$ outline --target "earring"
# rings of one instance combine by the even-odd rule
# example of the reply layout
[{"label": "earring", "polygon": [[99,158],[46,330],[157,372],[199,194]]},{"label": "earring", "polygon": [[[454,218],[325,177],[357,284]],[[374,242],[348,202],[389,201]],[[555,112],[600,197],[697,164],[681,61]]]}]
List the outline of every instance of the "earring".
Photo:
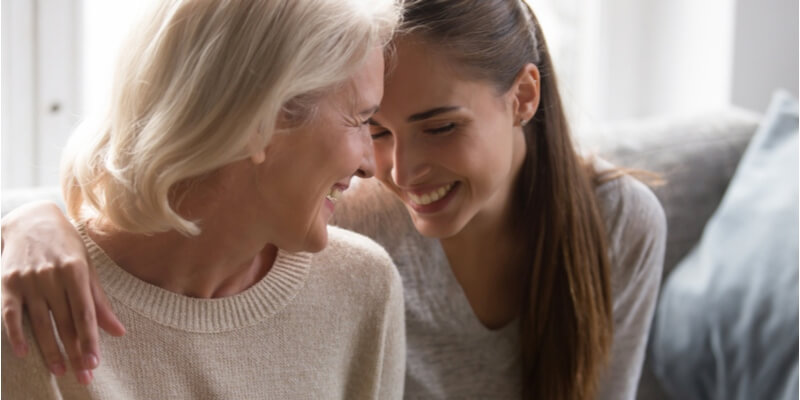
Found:
[{"label": "earring", "polygon": [[524,119],[521,119],[520,122],[520,126],[523,127],[528,123],[528,120]]}]

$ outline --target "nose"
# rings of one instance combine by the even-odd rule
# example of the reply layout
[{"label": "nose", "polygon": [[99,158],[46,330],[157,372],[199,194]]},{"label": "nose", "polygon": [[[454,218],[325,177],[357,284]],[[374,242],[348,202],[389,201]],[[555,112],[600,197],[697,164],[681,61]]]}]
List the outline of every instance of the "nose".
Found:
[{"label": "nose", "polygon": [[356,176],[366,179],[374,176],[376,167],[375,166],[374,150],[371,137],[368,130],[367,130],[365,135],[361,135],[362,142],[361,146],[363,150],[362,158],[360,162],[358,170],[356,172]]},{"label": "nose", "polygon": [[421,151],[415,150],[411,144],[398,135],[394,142],[393,155],[393,163],[391,169],[391,176],[395,184],[400,187],[408,187],[416,183],[419,183],[430,170],[430,166],[425,162],[425,158]]}]

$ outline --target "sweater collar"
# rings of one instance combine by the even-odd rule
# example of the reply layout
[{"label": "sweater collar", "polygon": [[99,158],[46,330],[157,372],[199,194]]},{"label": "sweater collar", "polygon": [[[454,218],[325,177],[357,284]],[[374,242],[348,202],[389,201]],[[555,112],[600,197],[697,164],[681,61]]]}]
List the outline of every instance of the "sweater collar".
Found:
[{"label": "sweater collar", "polygon": [[256,324],[279,312],[293,299],[304,285],[311,265],[312,254],[304,252],[292,253],[280,250],[270,271],[258,282],[244,291],[233,296],[211,299],[198,299],[174,293],[139,279],[118,266],[87,234],[85,225],[79,224],[77,228],[85,243],[91,260],[97,272],[101,285],[108,295],[126,307],[160,324],[181,330],[199,333],[209,333],[229,331]]}]

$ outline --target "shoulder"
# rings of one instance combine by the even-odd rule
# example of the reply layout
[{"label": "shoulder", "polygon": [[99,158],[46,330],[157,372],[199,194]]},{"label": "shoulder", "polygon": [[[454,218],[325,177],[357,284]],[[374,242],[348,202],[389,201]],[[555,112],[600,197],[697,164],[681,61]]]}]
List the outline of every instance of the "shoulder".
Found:
[{"label": "shoulder", "polygon": [[398,272],[391,258],[384,248],[371,239],[361,234],[334,226],[328,226],[328,244],[325,249],[314,255],[313,268],[321,272],[322,278],[338,283],[338,287],[349,288],[350,294],[365,295],[375,297],[383,297],[392,292],[402,292],[402,286]]},{"label": "shoulder", "polygon": [[[665,241],[667,231],[666,218],[663,208],[655,195],[648,186],[628,174],[622,173],[619,177],[613,178],[598,185],[595,190],[600,212],[604,221],[611,249],[615,251],[615,246],[629,244],[635,242]],[[595,164],[599,174],[609,170],[614,166],[599,159]]]},{"label": "shoulder", "polygon": [[[660,281],[667,234],[667,226],[665,213],[655,194],[644,183],[629,175],[624,173],[617,177],[609,180],[597,186],[595,191],[600,212],[605,223],[611,266],[612,289],[617,299],[630,289],[635,287],[642,291],[657,291]],[[599,173],[613,169],[613,165],[598,159],[594,164]]]},{"label": "shoulder", "polygon": [[[29,350],[27,356],[18,359],[14,354],[6,332],[5,324],[0,325],[2,340],[2,348],[0,352],[2,356],[2,386],[2,395],[11,398],[61,398],[56,379],[47,369],[42,355],[31,332],[30,324],[27,317],[23,317],[23,329]],[[64,376],[71,379],[71,373]]]},{"label": "shoulder", "polygon": [[328,226],[328,245],[322,253],[330,253],[331,256],[356,262],[360,264],[367,264],[384,266],[391,266],[392,261],[385,249],[375,241],[365,235],[336,226]]}]

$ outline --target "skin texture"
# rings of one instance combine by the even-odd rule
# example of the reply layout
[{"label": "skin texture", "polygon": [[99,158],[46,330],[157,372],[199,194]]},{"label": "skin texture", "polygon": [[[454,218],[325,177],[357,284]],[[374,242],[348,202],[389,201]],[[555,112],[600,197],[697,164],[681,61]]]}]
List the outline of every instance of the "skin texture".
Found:
[{"label": "skin texture", "polygon": [[359,69],[349,81],[320,106],[315,119],[286,134],[277,133],[265,150],[265,161],[261,164],[257,175],[253,177],[252,191],[247,198],[254,198],[252,203],[239,201],[239,204],[253,204],[253,213],[263,213],[270,222],[268,228],[276,246],[288,251],[321,251],[327,243],[327,223],[333,211],[325,205],[325,197],[334,185],[346,190],[355,169],[361,171],[358,175],[365,177],[373,176],[374,160],[367,122],[379,105],[383,94],[383,77],[384,69],[383,54],[379,48],[371,53],[365,66]]},{"label": "skin texture", "polygon": [[[459,71],[453,68],[444,56],[422,43],[408,39],[397,45],[398,67],[387,80],[382,109],[372,118],[377,124],[372,129],[375,146],[377,178],[403,200],[418,230],[428,237],[447,238],[464,233],[465,229],[482,229],[476,225],[494,225],[509,207],[508,197],[515,172],[520,169],[524,154],[524,139],[515,116],[513,96],[498,93],[488,84],[459,77]],[[418,212],[408,193],[427,190],[447,184],[455,184],[455,196],[444,210],[432,213]],[[408,121],[415,115],[442,108],[453,109],[419,121]]]},{"label": "skin texture", "polygon": [[[518,311],[516,301],[521,273],[513,257],[516,240],[511,233],[511,196],[516,177],[527,153],[520,121],[530,119],[538,105],[538,71],[534,65],[526,66],[510,89],[502,92],[489,83],[471,78],[441,50],[412,36],[397,42],[398,65],[387,79],[381,110],[374,116],[371,128],[375,147],[376,177],[404,202],[415,226],[423,235],[440,239],[454,273],[464,289],[476,315],[487,327],[498,328],[513,319]],[[421,208],[417,197],[443,187],[452,189],[442,199]],[[486,269],[485,265],[497,265],[500,259],[500,267]]]},{"label": "skin texture", "polygon": [[[278,134],[265,149],[249,149],[251,157],[230,164],[204,177],[187,199],[182,202],[179,211],[189,218],[201,217],[203,233],[191,242],[176,234],[159,235],[155,240],[134,239],[118,233],[113,239],[90,233],[123,268],[145,280],[176,292],[199,297],[216,297],[238,293],[250,286],[268,271],[278,247],[293,251],[318,251],[328,243],[326,225],[335,205],[325,198],[333,187],[345,189],[352,176],[371,177],[375,171],[367,121],[377,109],[382,96],[384,67],[382,49],[375,48],[361,67],[354,71],[349,80],[322,99],[317,114],[303,125]],[[124,327],[116,318],[88,262],[82,240],[55,205],[39,203],[17,209],[3,219],[3,322],[15,354],[24,357],[28,347],[22,331],[23,304],[27,309],[34,334],[51,372],[62,376],[66,370],[65,362],[56,345],[55,335],[59,335],[65,344],[67,355],[80,383],[87,384],[92,380],[91,370],[100,364],[97,325],[114,335],[124,335]],[[149,260],[140,255],[171,247],[171,255],[191,255],[190,263],[170,265],[169,275],[163,272],[167,259]],[[238,260],[223,260],[214,254],[247,254]],[[49,311],[53,312],[58,332],[51,329]],[[232,212],[219,215],[219,207],[231,205]],[[214,242],[215,235],[219,245],[213,250],[205,243]],[[7,243],[22,244],[5,248]],[[72,309],[65,309],[64,304],[72,304]],[[199,265],[204,272],[196,273]],[[213,232],[223,232],[222,237]]]}]

